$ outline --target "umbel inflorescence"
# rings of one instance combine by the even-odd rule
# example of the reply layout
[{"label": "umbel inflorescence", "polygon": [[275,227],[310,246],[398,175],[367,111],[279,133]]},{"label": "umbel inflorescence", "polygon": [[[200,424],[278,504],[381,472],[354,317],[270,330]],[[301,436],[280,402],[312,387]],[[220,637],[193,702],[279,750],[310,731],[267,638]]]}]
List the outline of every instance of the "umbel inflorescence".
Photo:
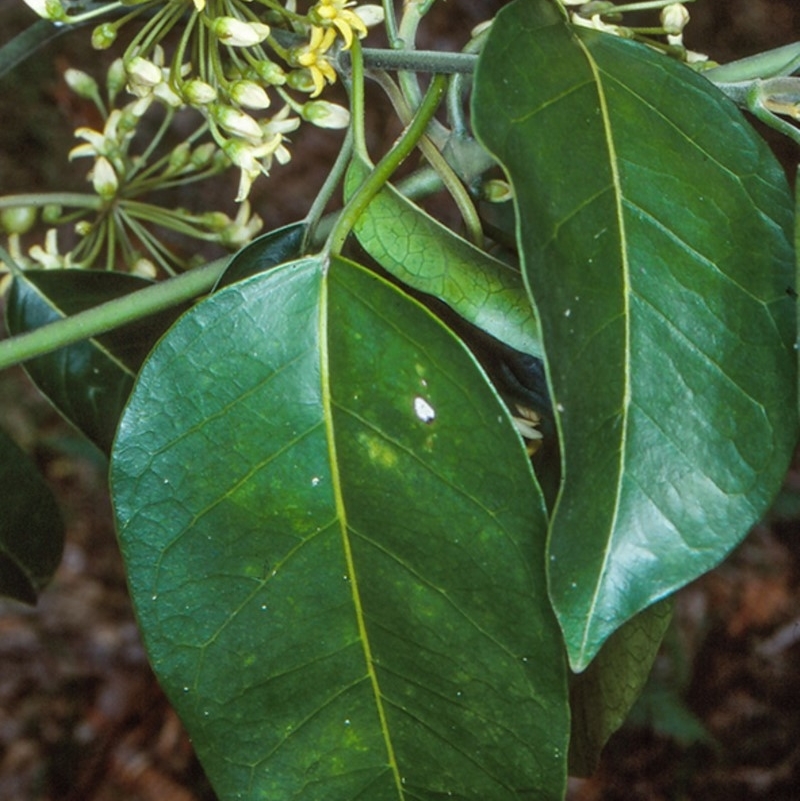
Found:
[{"label": "umbel inflorescence", "polygon": [[[383,8],[339,0],[320,0],[301,10],[295,0],[129,0],[73,9],[67,0],[25,0],[40,16],[60,24],[81,23],[102,15],[90,38],[97,50],[122,45],[124,35],[129,34],[123,54],[109,67],[103,94],[94,78],[78,70],[67,70],[66,81],[76,92],[95,103],[105,123],[101,131],[82,127],[74,132],[80,141],[69,157],[93,159],[88,175],[96,196],[86,205],[92,219],[50,211],[52,222],[73,221],[81,242],[67,254],[59,254],[55,231],[48,234],[46,247],[34,247],[24,258],[15,239],[10,240],[16,259],[41,266],[91,266],[105,252],[106,267],[113,268],[121,254],[126,265],[146,274],[155,271],[156,264],[172,273],[174,260],[149,231],[150,223],[235,249],[246,243],[261,228],[261,219],[251,214],[246,200],[256,177],[268,174],[274,162],[285,163],[291,158],[289,135],[305,121],[319,127],[344,128],[349,124],[349,110],[321,97],[326,87],[337,80],[336,56],[383,19]],[[212,177],[233,166],[240,174],[236,200],[243,204],[235,221],[218,211],[192,215],[181,209],[162,208],[142,199],[154,191]],[[195,131],[167,156],[158,156],[158,145],[177,112],[189,108],[199,115]],[[165,118],[143,151],[134,146],[137,127],[145,114],[158,107]]]}]

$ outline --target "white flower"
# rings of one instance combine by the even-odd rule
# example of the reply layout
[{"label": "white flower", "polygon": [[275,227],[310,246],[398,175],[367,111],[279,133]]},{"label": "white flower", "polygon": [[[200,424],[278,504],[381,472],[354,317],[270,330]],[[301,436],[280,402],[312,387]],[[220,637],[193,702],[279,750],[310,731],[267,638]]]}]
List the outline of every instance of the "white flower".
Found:
[{"label": "white flower", "polygon": [[262,138],[260,144],[252,145],[240,140],[231,140],[224,145],[224,151],[232,163],[241,170],[239,186],[236,201],[240,202],[246,199],[254,180],[260,174],[268,175],[274,157],[281,165],[287,163],[292,156],[283,143],[285,133],[297,128],[300,123],[298,118],[289,116],[290,108],[286,106],[267,123],[261,125]]},{"label": "white flower", "polygon": [[137,55],[125,65],[128,76],[128,87],[129,91],[139,97],[145,97],[150,94],[153,90],[162,80],[162,71],[160,67],[153,62]]},{"label": "white flower", "polygon": [[[235,199],[238,202],[244,201],[247,197],[253,182],[259,174],[267,175],[271,164],[271,157],[274,150],[269,143],[263,143],[259,146],[250,145],[240,140],[231,140],[223,146],[224,151],[234,166],[240,169],[240,180],[237,195]],[[267,160],[262,162],[262,158]]]},{"label": "white flower", "polygon": [[625,38],[629,38],[631,34],[630,29],[617,25],[609,24],[604,22],[599,14],[593,14],[589,20],[578,13],[573,13],[571,20],[573,24],[580,26],[585,27]]},{"label": "white flower", "polygon": [[685,51],[684,58],[687,64],[701,64],[709,61],[709,55],[695,51],[687,50]]},{"label": "white flower", "polygon": [[69,88],[81,97],[87,99],[92,99],[98,96],[98,85],[94,78],[82,71],[74,68],[70,68],[64,71],[64,78]]},{"label": "white flower", "polygon": [[155,86],[153,90],[153,96],[165,104],[173,108],[181,108],[184,104],[182,98],[173,90],[169,83],[165,80]]},{"label": "white flower", "polygon": [[254,145],[258,145],[262,139],[262,132],[257,121],[248,114],[230,106],[215,105],[210,107],[213,118],[227,131],[246,140]]},{"label": "white flower", "polygon": [[122,118],[122,111],[114,108],[108,116],[102,133],[86,127],[79,127],[74,133],[75,138],[84,139],[86,143],[75,146],[69,153],[69,159],[84,157],[108,156],[118,150],[122,144],[124,139],[131,134],[119,135],[119,124]]},{"label": "white flower", "polygon": [[[146,59],[137,55],[124,65],[128,75],[128,90],[140,99],[154,98],[171,107],[178,108],[183,105],[183,100],[172,87],[170,80],[170,69],[164,66],[164,52],[162,46],[158,45],[153,49],[153,61]],[[180,75],[184,76],[191,71],[191,64],[185,63],[180,66]]]},{"label": "white flower", "polygon": [[221,243],[230,249],[239,249],[250,241],[261,229],[264,221],[257,215],[250,216],[250,204],[246,199],[239,208],[236,218],[223,228],[219,238]]},{"label": "white flower", "polygon": [[71,261],[70,254],[62,255],[58,251],[57,233],[56,229],[52,228],[47,231],[45,238],[45,245],[44,249],[38,245],[31,247],[28,252],[30,257],[44,268],[48,269],[67,268],[71,266]]}]

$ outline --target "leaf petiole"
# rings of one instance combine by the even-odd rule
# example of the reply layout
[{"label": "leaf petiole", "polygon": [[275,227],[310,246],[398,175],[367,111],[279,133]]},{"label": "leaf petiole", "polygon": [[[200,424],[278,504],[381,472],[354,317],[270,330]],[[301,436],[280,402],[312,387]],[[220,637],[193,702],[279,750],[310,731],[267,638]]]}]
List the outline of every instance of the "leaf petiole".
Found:
[{"label": "leaf petiole", "polygon": [[[440,103],[446,88],[447,78],[443,75],[436,75],[432,80],[414,117],[395,145],[378,163],[372,172],[347,203],[329,236],[324,250],[335,255],[340,253],[346,239],[357,220],[377,193],[408,155],[413,151],[426,129]],[[354,69],[354,89],[357,75]]]}]

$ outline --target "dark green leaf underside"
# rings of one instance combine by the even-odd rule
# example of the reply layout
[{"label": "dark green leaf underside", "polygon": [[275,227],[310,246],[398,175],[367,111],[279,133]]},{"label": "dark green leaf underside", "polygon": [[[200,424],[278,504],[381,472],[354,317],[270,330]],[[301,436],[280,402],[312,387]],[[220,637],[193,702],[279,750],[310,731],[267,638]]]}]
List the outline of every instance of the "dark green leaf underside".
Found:
[{"label": "dark green leaf underside", "polygon": [[239,251],[232,259],[215,287],[215,291],[236,282],[265,271],[283,263],[297,259],[301,256],[301,250],[307,231],[307,225],[301,222],[290,224],[264,234]]},{"label": "dark green leaf underside", "polygon": [[0,594],[28,603],[35,603],[38,592],[51,578],[61,559],[64,530],[59,510],[49,489],[28,457],[4,431],[0,428]]},{"label": "dark green leaf underside", "polygon": [[[135,373],[158,338],[186,307],[167,310],[108,332],[93,339],[76,343],[28,361],[24,367],[38,387],[62,414],[103,451],[108,455],[123,406],[132,387]],[[144,288],[153,283],[129,274],[80,270],[29,270],[15,280],[9,294],[6,312],[7,326],[12,335],[26,332]]]},{"label": "dark green leaf underside", "polygon": [[672,617],[672,599],[666,599],[640,612],[611,635],[589,667],[582,673],[573,677],[570,685],[571,729],[569,756],[569,773],[574,776],[588,776],[595,772],[602,750],[609,738],[624,722],[646,683],[663,638]]}]

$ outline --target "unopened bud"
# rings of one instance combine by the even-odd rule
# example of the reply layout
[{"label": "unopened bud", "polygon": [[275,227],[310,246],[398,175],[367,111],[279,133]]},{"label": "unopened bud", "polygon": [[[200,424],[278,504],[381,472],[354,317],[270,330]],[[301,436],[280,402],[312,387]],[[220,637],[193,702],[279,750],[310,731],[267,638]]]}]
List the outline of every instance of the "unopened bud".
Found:
[{"label": "unopened bud", "polygon": [[108,68],[106,79],[106,85],[109,96],[112,101],[124,87],[127,82],[127,76],[122,59],[117,57]]},{"label": "unopened bud", "polygon": [[217,233],[232,225],[232,221],[228,215],[222,212],[215,211],[213,212],[208,212],[203,214],[201,220],[204,227],[210,231]]},{"label": "unopened bud", "polygon": [[339,105],[323,100],[310,101],[305,103],[301,111],[302,118],[318,127],[332,129],[338,129],[345,128],[349,125],[350,119],[350,114],[347,109]]},{"label": "unopened bud", "polygon": [[170,153],[167,172],[171,174],[179,172],[190,162],[191,156],[191,150],[190,145],[186,142],[182,142]]},{"label": "unopened bud", "polygon": [[47,224],[52,225],[59,223],[62,212],[62,207],[57,204],[46,204],[42,210],[42,221]]},{"label": "unopened bud", "polygon": [[306,69],[297,69],[291,71],[286,77],[286,81],[290,88],[305,93],[310,93],[316,89],[310,70]]},{"label": "unopened bud", "polygon": [[64,72],[64,78],[67,84],[76,94],[85,99],[93,99],[97,97],[99,93],[97,83],[94,78],[81,70],[70,68]]},{"label": "unopened bud", "polygon": [[277,63],[270,61],[258,61],[255,66],[256,73],[263,82],[271,85],[276,86],[285,84],[287,80],[285,72]]},{"label": "unopened bud", "polygon": [[265,90],[261,86],[251,81],[241,80],[235,82],[230,88],[230,98],[236,103],[247,108],[256,109],[264,109],[269,107],[270,103],[270,99]]},{"label": "unopened bud", "polygon": [[91,35],[91,42],[93,49],[100,50],[108,49],[115,41],[117,37],[117,27],[111,23],[103,23],[94,28]]},{"label": "unopened bud", "polygon": [[119,185],[116,173],[107,158],[102,156],[97,159],[91,172],[91,178],[94,190],[99,196],[105,200],[109,200],[113,198],[117,191]]},{"label": "unopened bud", "polygon": [[148,279],[155,279],[157,276],[157,269],[155,265],[151,260],[141,257],[135,262],[131,268],[131,273],[140,277]]},{"label": "unopened bud", "polygon": [[383,6],[371,4],[366,4],[355,7],[353,11],[361,20],[367,28],[381,24],[384,20],[384,11]]},{"label": "unopened bud", "polygon": [[206,167],[212,160],[217,149],[215,142],[207,142],[200,145],[193,150],[190,157],[190,164],[196,169],[200,169]]},{"label": "unopened bud", "polygon": [[499,179],[491,179],[484,182],[481,187],[481,194],[484,200],[494,203],[506,202],[513,198],[513,190],[510,184],[506,181]]},{"label": "unopened bud", "polygon": [[0,228],[7,234],[15,234],[22,235],[28,232],[32,228],[36,221],[37,215],[37,209],[32,206],[16,206],[4,208],[0,212]]},{"label": "unopened bud", "polygon": [[264,41],[270,35],[270,27],[262,23],[254,22],[248,22],[232,17],[216,17],[210,28],[223,44],[238,47],[251,47]]},{"label": "unopened bud", "polygon": [[190,105],[196,106],[209,104],[217,99],[217,90],[211,85],[206,82],[199,79],[193,79],[184,84],[181,88],[184,98]]},{"label": "unopened bud", "polygon": [[690,18],[689,12],[683,3],[673,3],[666,6],[662,9],[660,17],[665,33],[674,36],[680,35],[683,31]]}]

